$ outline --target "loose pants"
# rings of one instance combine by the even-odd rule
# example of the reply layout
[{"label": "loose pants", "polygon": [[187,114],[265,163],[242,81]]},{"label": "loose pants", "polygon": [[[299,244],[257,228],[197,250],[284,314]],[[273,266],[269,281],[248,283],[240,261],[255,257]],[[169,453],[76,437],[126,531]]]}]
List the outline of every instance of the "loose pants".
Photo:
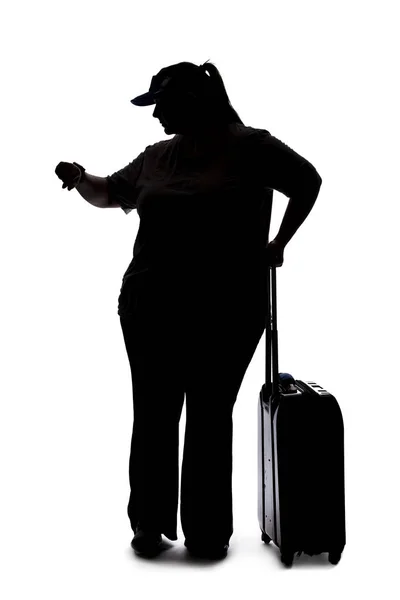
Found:
[{"label": "loose pants", "polygon": [[[119,316],[131,371],[134,414],[129,465],[130,496],[127,510],[133,532],[139,522],[148,529],[159,531],[171,540],[177,540],[177,513],[179,497],[179,425],[183,404],[186,396],[186,424],[181,475],[180,508],[181,526],[186,539],[200,542],[211,539],[228,543],[233,531],[232,492],[232,460],[233,408],[244,376],[265,328],[266,299],[264,287],[256,281],[243,288],[243,281],[230,287],[193,285],[179,290],[168,283],[155,282],[140,286],[131,296],[131,314]],[[250,405],[256,398],[248,398]]]}]

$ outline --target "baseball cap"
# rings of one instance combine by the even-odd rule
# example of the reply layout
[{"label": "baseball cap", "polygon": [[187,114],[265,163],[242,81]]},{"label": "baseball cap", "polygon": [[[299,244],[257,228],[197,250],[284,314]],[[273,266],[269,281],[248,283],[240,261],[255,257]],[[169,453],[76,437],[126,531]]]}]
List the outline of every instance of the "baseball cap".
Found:
[{"label": "baseball cap", "polygon": [[168,87],[168,89],[189,90],[203,92],[210,86],[210,78],[206,73],[204,69],[205,64],[198,66],[192,63],[186,62],[182,62],[162,68],[157,74],[152,77],[149,91],[132,99],[130,102],[137,106],[145,106],[155,104],[158,93],[159,94]]}]

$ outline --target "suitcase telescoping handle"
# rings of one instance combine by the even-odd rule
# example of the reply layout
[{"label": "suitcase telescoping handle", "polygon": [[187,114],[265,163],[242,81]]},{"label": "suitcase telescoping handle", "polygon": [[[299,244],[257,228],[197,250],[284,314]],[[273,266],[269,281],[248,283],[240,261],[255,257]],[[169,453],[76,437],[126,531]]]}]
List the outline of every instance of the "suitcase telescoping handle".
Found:
[{"label": "suitcase telescoping handle", "polygon": [[272,394],[273,399],[277,398],[279,393],[278,351],[277,311],[276,290],[276,266],[267,266],[267,283],[266,287],[267,291],[266,333],[266,365],[265,380],[269,398]]},{"label": "suitcase telescoping handle", "polygon": [[268,399],[272,397],[272,401],[277,400],[281,391],[288,393],[296,393],[295,380],[290,373],[279,373],[278,366],[278,345],[276,283],[276,266],[267,266],[267,303],[266,326],[266,372],[265,379]]}]

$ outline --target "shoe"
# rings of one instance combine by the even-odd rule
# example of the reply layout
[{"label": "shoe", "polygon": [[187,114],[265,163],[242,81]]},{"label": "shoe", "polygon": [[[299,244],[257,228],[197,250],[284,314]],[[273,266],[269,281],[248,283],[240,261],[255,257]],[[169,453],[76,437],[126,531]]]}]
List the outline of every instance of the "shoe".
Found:
[{"label": "shoe", "polygon": [[184,545],[185,545],[189,553],[193,556],[201,558],[213,559],[221,559],[226,557],[229,547],[229,543],[224,544],[212,543],[201,543],[189,542],[185,539]]},{"label": "shoe", "polygon": [[145,556],[153,556],[159,553],[162,549],[162,538],[161,534],[156,532],[144,530],[140,528],[137,528],[134,537],[131,542],[131,546],[137,554]]}]

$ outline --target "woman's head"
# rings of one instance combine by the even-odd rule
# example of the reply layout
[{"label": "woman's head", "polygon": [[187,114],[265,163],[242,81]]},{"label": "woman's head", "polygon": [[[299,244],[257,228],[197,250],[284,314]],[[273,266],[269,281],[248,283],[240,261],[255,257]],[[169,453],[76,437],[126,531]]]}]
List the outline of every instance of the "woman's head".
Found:
[{"label": "woman's head", "polygon": [[231,123],[243,123],[231,105],[221,76],[216,66],[208,61],[199,67],[192,63],[182,62],[162,69],[153,80],[152,87],[156,91],[155,96],[156,107],[153,113],[154,117],[160,119],[167,133],[206,133],[226,126]]}]

